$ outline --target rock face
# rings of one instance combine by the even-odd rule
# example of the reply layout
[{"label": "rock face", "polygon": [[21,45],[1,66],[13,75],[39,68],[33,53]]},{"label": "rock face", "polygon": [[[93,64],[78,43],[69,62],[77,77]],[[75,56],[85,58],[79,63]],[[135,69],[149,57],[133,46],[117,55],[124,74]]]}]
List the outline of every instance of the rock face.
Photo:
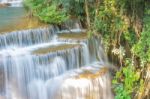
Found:
[{"label": "rock face", "polygon": [[10,4],[8,3],[2,3],[4,4],[0,3],[0,8],[2,8],[10,6]]}]

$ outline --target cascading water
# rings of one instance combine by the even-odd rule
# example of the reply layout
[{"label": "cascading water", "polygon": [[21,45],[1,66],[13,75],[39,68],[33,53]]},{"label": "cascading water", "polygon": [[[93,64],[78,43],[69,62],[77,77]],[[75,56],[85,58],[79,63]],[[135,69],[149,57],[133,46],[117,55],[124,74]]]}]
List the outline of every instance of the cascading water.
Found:
[{"label": "cascading water", "polygon": [[[60,38],[59,33],[63,34],[64,33],[57,30],[59,29],[52,27],[43,28],[27,30],[20,31],[8,33],[4,33],[3,35],[0,35],[0,99],[113,99],[111,92],[110,81],[108,70],[104,65],[107,60],[104,56],[100,43],[94,38],[88,39],[84,37],[80,39],[76,38],[77,39],[61,37]],[[74,34],[72,31],[72,38]],[[76,34],[77,35],[81,33]]]},{"label": "cascading water", "polygon": [[12,7],[21,7],[22,5],[23,0],[0,0],[0,4],[8,4]]}]

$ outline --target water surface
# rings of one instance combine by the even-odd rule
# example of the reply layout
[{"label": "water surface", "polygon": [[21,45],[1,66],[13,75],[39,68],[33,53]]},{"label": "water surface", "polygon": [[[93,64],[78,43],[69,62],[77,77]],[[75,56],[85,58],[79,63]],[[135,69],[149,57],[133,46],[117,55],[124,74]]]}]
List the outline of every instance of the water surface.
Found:
[{"label": "water surface", "polygon": [[20,18],[24,16],[25,16],[26,12],[24,8],[20,7],[8,7],[4,8],[0,8],[0,28],[2,28],[9,25],[17,22],[18,20],[18,18]]},{"label": "water surface", "polygon": [[2,32],[7,32],[19,30],[33,28],[45,25],[46,24],[44,24],[37,19],[32,17],[33,18],[29,17],[29,16],[26,10],[22,7],[7,7],[3,8],[0,8],[0,34],[4,33]]}]

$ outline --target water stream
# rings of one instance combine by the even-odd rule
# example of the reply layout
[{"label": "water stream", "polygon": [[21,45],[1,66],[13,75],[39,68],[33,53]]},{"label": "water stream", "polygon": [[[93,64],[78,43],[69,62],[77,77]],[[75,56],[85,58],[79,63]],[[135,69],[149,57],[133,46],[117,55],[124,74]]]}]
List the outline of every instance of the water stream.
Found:
[{"label": "water stream", "polygon": [[111,90],[109,76],[105,63],[107,63],[107,60],[102,50],[101,49],[101,45],[99,41],[94,38],[88,39],[77,39],[71,40],[64,38],[59,38],[59,30],[53,27],[49,27],[45,28],[40,28],[13,32],[0,35],[0,67],[1,71],[0,73],[1,77],[0,92],[4,99],[112,99]]},{"label": "water stream", "polygon": [[[102,45],[100,39],[96,39],[95,37],[87,38],[86,30],[80,30],[78,22],[69,22],[69,27],[70,25],[71,32],[65,29],[62,30],[55,26],[51,26],[32,29],[21,30],[9,32],[1,33],[0,36],[0,99],[114,99],[112,94],[111,89],[110,77],[108,69],[106,66],[108,62],[106,57],[103,51]],[[1,0],[0,2],[9,2],[16,1],[18,0]]]}]

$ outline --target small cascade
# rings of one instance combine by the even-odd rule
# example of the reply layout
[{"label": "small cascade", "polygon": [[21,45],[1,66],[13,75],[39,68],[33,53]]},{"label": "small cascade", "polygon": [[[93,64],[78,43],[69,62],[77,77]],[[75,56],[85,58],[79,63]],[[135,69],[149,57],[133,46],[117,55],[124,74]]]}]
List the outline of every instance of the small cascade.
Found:
[{"label": "small cascade", "polygon": [[62,30],[57,32],[60,33],[64,33],[62,34],[66,33],[70,33],[68,34],[72,33],[70,34],[75,33],[79,33],[87,31],[85,29],[81,29],[82,26],[81,25],[80,21],[75,19],[74,20],[72,19],[73,20],[69,20],[65,22],[64,21],[64,25],[63,23],[61,27],[59,28]]},{"label": "small cascade", "polygon": [[0,0],[0,4],[6,4],[12,7],[22,7],[22,4],[23,0]]},{"label": "small cascade", "polygon": [[[111,87],[109,74],[108,69],[105,65],[107,63],[107,59],[104,54],[101,43],[98,39],[94,38],[87,39],[87,34],[82,30],[70,33],[66,30],[61,31],[55,27],[51,26],[49,27],[18,31],[7,33],[0,35],[0,99],[113,99],[113,96],[111,92]],[[72,31],[76,31],[74,30],[70,29]]]},{"label": "small cascade", "polygon": [[19,47],[28,46],[41,43],[47,42],[51,40],[52,40],[52,39],[54,35],[55,32],[56,34],[56,29],[52,28],[51,29],[49,28],[40,28],[38,29],[33,29],[27,30],[17,31],[9,33],[6,33],[0,36],[0,48],[6,48],[12,46],[17,46]]}]

